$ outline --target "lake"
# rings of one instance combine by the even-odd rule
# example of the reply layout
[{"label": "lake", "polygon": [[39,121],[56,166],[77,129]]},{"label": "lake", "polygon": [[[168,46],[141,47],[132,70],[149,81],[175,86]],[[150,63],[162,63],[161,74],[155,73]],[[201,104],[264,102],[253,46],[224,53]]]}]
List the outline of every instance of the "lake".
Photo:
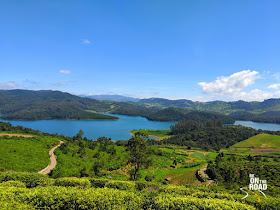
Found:
[{"label": "lake", "polygon": [[[164,122],[150,121],[143,117],[138,117],[122,115],[115,115],[111,114],[109,115],[119,117],[119,120],[108,121],[108,120],[103,121],[101,120],[46,120],[30,121],[2,120],[0,121],[9,122],[15,126],[19,125],[41,131],[49,133],[55,133],[62,134],[66,136],[72,136],[76,135],[81,128],[84,132],[84,136],[90,139],[96,139],[103,136],[110,138],[114,140],[127,140],[131,137],[128,130],[139,129],[169,129],[171,125],[173,125],[177,122]],[[255,129],[271,130],[274,131],[280,130],[280,124],[264,123],[260,123],[248,121],[236,121],[234,125],[242,125],[247,127],[251,127]]]},{"label": "lake", "polygon": [[253,128],[255,129],[259,129],[266,130],[276,131],[280,130],[280,124],[268,123],[263,123],[248,121],[235,121],[234,125],[240,125]]},{"label": "lake", "polygon": [[175,124],[177,122],[162,122],[150,121],[143,117],[137,117],[122,115],[115,115],[111,114],[109,115],[119,117],[119,120],[108,121],[108,120],[103,121],[101,120],[47,120],[27,121],[5,120],[0,121],[9,122],[15,126],[19,125],[41,131],[49,133],[55,133],[62,134],[66,136],[72,136],[76,135],[81,128],[84,132],[84,137],[87,137],[89,139],[96,139],[103,136],[110,138],[114,140],[127,140],[131,137],[128,130],[139,129],[169,129],[171,125]]}]

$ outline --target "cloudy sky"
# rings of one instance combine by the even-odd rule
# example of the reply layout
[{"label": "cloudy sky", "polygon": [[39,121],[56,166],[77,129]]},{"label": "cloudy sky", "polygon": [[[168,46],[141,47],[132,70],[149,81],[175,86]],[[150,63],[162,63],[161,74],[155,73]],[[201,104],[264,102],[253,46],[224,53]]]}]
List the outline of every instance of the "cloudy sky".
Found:
[{"label": "cloudy sky", "polygon": [[38,1],[0,0],[0,89],[24,89],[37,90],[46,89],[59,90],[77,94],[119,94],[137,97],[160,97],[173,99],[184,98],[202,101],[217,100],[223,100],[230,101],[234,100],[259,101],[269,98],[280,98],[280,1],[276,0],[213,0],[209,1],[203,0],[190,1],[182,0],[147,0],[137,1],[125,0],[98,1],[92,0],[62,0],[54,1],[44,0]]}]

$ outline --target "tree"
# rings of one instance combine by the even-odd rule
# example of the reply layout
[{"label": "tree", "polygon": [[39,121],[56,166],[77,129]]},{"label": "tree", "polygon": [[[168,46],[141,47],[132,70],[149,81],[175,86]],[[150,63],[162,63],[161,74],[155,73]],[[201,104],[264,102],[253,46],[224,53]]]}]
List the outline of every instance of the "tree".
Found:
[{"label": "tree", "polygon": [[151,162],[147,151],[147,143],[146,141],[147,135],[137,132],[133,137],[128,140],[127,148],[130,153],[130,157],[128,161],[132,166],[132,168],[130,171],[130,176],[131,180],[135,181],[136,180],[140,177],[140,173],[139,172],[140,168],[144,166],[147,167],[150,163]]},{"label": "tree", "polygon": [[84,131],[82,129],[80,130],[79,131],[76,135],[77,140],[78,139],[82,139],[83,134],[84,136]]}]

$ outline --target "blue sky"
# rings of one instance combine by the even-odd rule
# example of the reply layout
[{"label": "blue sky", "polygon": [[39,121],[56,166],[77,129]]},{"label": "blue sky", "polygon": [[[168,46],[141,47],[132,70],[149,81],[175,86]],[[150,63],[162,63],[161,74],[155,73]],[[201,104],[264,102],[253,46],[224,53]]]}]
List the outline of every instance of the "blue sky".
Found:
[{"label": "blue sky", "polygon": [[13,89],[18,88],[35,90],[46,89],[59,90],[77,94],[119,94],[137,97],[160,97],[173,99],[184,98],[203,101],[212,100],[261,100],[273,97],[280,97],[280,0],[261,0],[195,0],[147,0],[135,1],[109,0],[105,1],[87,0],[60,0],[54,1],[40,0],[26,1],[18,0],[0,0],[0,89]]}]

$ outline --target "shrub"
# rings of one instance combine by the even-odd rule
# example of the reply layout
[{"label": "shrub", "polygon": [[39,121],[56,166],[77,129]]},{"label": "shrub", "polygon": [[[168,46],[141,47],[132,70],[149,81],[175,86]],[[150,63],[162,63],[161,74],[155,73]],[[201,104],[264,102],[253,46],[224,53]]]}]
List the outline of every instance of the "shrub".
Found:
[{"label": "shrub", "polygon": [[0,183],[0,186],[3,187],[15,187],[24,188],[26,187],[25,183],[24,183],[20,181],[16,181],[10,180],[12,181],[8,181]]},{"label": "shrub", "polygon": [[132,190],[130,189],[134,190],[135,188],[135,184],[134,182],[122,181],[117,181],[112,180],[108,181],[105,185],[105,187],[116,189],[125,190]]},{"label": "shrub", "polygon": [[80,178],[72,177],[63,177],[65,178],[61,178],[55,179],[54,184],[56,186],[73,187],[74,187],[78,186],[82,188],[89,187],[91,186],[91,184],[89,180],[84,178],[78,179]]},{"label": "shrub", "polygon": [[92,189],[94,188],[83,189],[60,187],[37,187],[39,188],[34,188],[25,193],[17,195],[22,202],[28,203],[32,205],[37,208],[58,209],[141,209],[142,203],[141,198],[132,192],[122,191],[114,189],[110,189],[106,188],[102,189]]},{"label": "shrub", "polygon": [[145,180],[151,182],[152,181],[154,177],[151,175],[146,175]]},{"label": "shrub", "polygon": [[171,195],[161,195],[155,198],[155,204],[156,208],[161,209],[214,209],[226,210],[239,209],[246,209],[250,210],[256,209],[253,207],[248,205],[233,201],[221,200],[217,199],[213,199],[197,198],[189,196],[183,197],[174,197]]},{"label": "shrub", "polygon": [[11,201],[12,200],[8,201],[0,201],[0,205],[1,209],[10,210],[15,210],[13,209],[22,210],[35,210],[35,208],[27,204],[23,204],[15,201]]},{"label": "shrub", "polygon": [[160,185],[153,183],[141,181],[137,181],[133,183],[135,183],[135,186],[136,190],[143,191],[141,190],[147,189],[149,191],[156,191],[160,188],[157,187]]},{"label": "shrub", "polygon": [[104,188],[106,184],[109,180],[104,179],[100,179],[90,178],[89,180],[91,184],[92,187],[97,188]]},{"label": "shrub", "polygon": [[0,182],[8,181],[12,180],[16,181],[20,181],[24,183],[25,183],[26,187],[30,188],[38,186],[47,186],[52,185],[52,180],[50,179],[45,175],[37,174],[37,173],[19,172],[8,172],[4,173],[0,173]]}]

